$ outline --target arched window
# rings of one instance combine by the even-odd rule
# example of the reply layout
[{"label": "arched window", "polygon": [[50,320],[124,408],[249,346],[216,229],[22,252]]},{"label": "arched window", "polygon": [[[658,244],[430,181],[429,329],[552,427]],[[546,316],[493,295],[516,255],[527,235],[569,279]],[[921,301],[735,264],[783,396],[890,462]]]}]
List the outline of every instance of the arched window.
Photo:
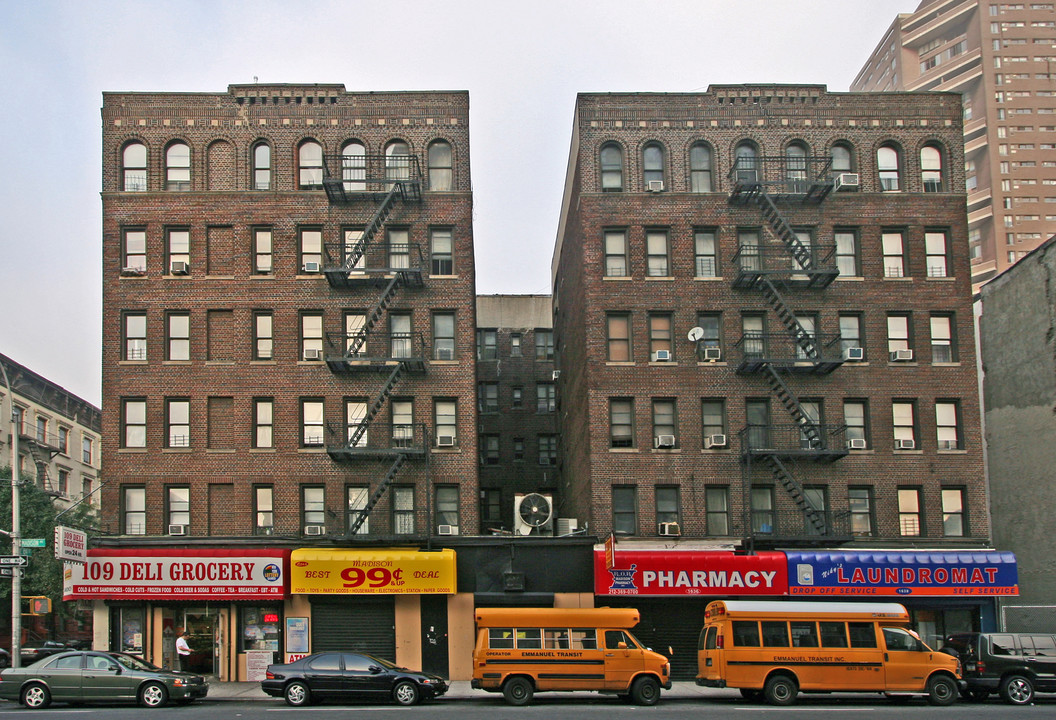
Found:
[{"label": "arched window", "polygon": [[404,141],[400,140],[393,140],[388,143],[385,149],[385,154],[386,178],[391,181],[406,180],[410,179],[410,153],[408,144]]},{"label": "arched window", "polygon": [[252,148],[253,172],[253,190],[271,190],[271,147],[265,142],[259,142]]},{"label": "arched window", "polygon": [[166,190],[190,191],[191,167],[190,147],[183,142],[173,142],[166,150]]},{"label": "arched window", "polygon": [[314,189],[322,187],[323,175],[323,155],[322,146],[314,140],[309,140],[302,143],[298,149],[299,185],[300,189]]},{"label": "arched window", "polygon": [[342,149],[342,180],[346,192],[362,192],[366,190],[366,156],[365,147],[360,141],[349,141]]},{"label": "arched window", "polygon": [[428,165],[428,189],[434,191],[451,191],[453,187],[453,160],[451,144],[440,139],[430,144],[427,155]]},{"label": "arched window", "polygon": [[623,191],[623,154],[622,149],[617,143],[608,143],[601,148],[600,157],[602,191],[609,192]]},{"label": "arched window", "polygon": [[900,167],[898,150],[894,146],[884,145],[877,149],[877,166],[881,190],[887,192],[900,190]]},{"label": "arched window", "polygon": [[942,158],[940,149],[932,144],[922,147],[920,154],[921,176],[924,192],[942,192],[943,188],[942,165]]},{"label": "arched window", "polygon": [[643,150],[643,181],[647,190],[662,190],[664,186],[664,149],[659,143],[648,143]]},{"label": "arched window", "polygon": [[735,176],[738,184],[754,184],[759,182],[758,171],[757,152],[754,144],[746,141],[741,143],[735,148],[734,159]]},{"label": "arched window", "polygon": [[145,192],[147,188],[147,151],[145,145],[139,142],[131,142],[123,149],[123,190],[130,192]]},{"label": "arched window", "polygon": [[712,176],[712,153],[710,147],[704,143],[695,143],[690,150],[690,186],[691,192],[698,193],[707,193],[713,191]]},{"label": "arched window", "polygon": [[785,152],[785,171],[788,189],[789,193],[807,193],[807,148],[802,142],[795,142],[788,145]]}]

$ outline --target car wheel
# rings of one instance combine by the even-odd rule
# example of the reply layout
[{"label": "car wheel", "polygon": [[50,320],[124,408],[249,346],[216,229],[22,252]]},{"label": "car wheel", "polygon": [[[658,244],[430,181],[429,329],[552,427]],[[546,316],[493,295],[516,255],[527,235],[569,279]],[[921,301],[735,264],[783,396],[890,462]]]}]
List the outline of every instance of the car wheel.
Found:
[{"label": "car wheel", "polygon": [[927,687],[927,699],[928,703],[934,706],[948,706],[953,704],[957,699],[958,695],[958,691],[956,683],[951,677],[944,675],[935,675],[928,680]]},{"label": "car wheel", "polygon": [[51,694],[47,687],[39,683],[31,683],[24,688],[21,694],[21,703],[29,709],[43,709],[48,707],[51,702]]},{"label": "car wheel", "polygon": [[631,690],[631,696],[636,704],[644,706],[650,706],[654,705],[658,702],[660,695],[660,686],[656,679],[650,676],[644,676],[636,679],[632,685]]},{"label": "car wheel", "polygon": [[141,706],[147,708],[155,708],[163,706],[167,702],[168,694],[164,685],[156,682],[148,682],[141,687],[138,697],[138,701]]},{"label": "car wheel", "polygon": [[961,694],[964,699],[973,702],[985,702],[987,699],[990,693],[987,689],[981,688],[970,688],[963,691]]},{"label": "car wheel", "polygon": [[792,705],[795,701],[798,689],[794,680],[790,677],[786,675],[775,675],[768,679],[765,685],[763,693],[767,702],[773,705],[780,706]]},{"label": "car wheel", "polygon": [[1034,694],[1034,689],[1032,681],[1028,678],[1022,675],[1011,675],[1002,680],[999,690],[1001,696],[1007,703],[1015,705],[1024,705],[1028,704],[1033,700]]},{"label": "car wheel", "polygon": [[419,700],[419,692],[415,683],[408,681],[401,681],[393,688],[393,697],[399,705],[410,706],[417,704]]},{"label": "car wheel", "polygon": [[284,692],[284,697],[287,704],[292,706],[299,707],[304,706],[309,704],[311,698],[310,691],[307,685],[300,681],[294,681],[287,685]]},{"label": "car wheel", "polygon": [[523,706],[528,705],[531,701],[534,693],[534,689],[530,681],[523,677],[514,677],[507,680],[503,686],[503,695],[505,700],[509,705],[516,706]]}]

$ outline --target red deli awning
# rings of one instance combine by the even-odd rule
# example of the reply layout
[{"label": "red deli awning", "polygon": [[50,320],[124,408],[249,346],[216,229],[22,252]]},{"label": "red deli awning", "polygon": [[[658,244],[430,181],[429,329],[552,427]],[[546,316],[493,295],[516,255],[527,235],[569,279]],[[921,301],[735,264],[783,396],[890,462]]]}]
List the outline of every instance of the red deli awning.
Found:
[{"label": "red deli awning", "polygon": [[119,549],[89,549],[86,563],[66,563],[64,573],[64,600],[91,599],[130,600],[280,600],[288,594],[289,550],[260,548],[244,549],[195,548]]},{"label": "red deli awning", "polygon": [[762,552],[752,555],[740,555],[726,551],[676,551],[620,550],[617,545],[614,567],[606,569],[605,550],[596,549],[594,555],[595,595],[601,596],[629,595],[646,596],[770,596],[785,595],[788,589],[787,562],[784,554],[779,552]]}]

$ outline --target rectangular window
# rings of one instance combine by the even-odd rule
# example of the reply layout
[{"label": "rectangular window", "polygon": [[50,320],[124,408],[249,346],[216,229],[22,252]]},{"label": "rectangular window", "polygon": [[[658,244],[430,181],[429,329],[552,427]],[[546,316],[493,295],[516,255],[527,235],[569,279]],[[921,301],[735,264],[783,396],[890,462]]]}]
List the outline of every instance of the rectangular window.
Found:
[{"label": "rectangular window", "polygon": [[482,489],[480,492],[480,513],[482,526],[488,528],[499,527],[502,523],[502,495],[501,490],[495,489]]},{"label": "rectangular window", "polygon": [[672,320],[671,314],[665,313],[661,314],[650,314],[648,319],[649,325],[650,351],[650,360],[654,362],[665,361],[674,361],[674,350]]},{"label": "rectangular window", "polygon": [[610,417],[610,447],[617,448],[626,448],[633,447],[634,443],[633,410],[633,398],[611,398],[609,411]]},{"label": "rectangular window", "polygon": [[868,445],[867,404],[865,400],[853,399],[846,399],[843,404],[843,414],[846,427],[845,436],[848,448],[858,450],[867,449]]},{"label": "rectangular window", "polygon": [[499,408],[498,397],[498,383],[490,382],[482,382],[478,384],[478,411],[481,413],[497,413]]},{"label": "rectangular window", "polygon": [[271,311],[254,311],[253,316],[253,360],[273,360],[273,316]]},{"label": "rectangular window", "polygon": [[937,449],[944,450],[961,449],[961,434],[959,430],[959,404],[955,401],[937,401],[935,405],[937,441]]},{"label": "rectangular window", "polygon": [[254,414],[253,419],[254,429],[253,448],[274,448],[274,437],[273,416],[274,400],[270,398],[255,398],[253,408]]},{"label": "rectangular window", "polygon": [[839,314],[840,341],[841,351],[844,358],[858,357],[860,351],[860,359],[864,360],[864,344],[860,314]]},{"label": "rectangular window", "polygon": [[656,523],[677,523],[681,522],[680,513],[679,488],[676,486],[659,486],[655,489]]},{"label": "rectangular window", "polygon": [[387,238],[389,250],[388,267],[394,269],[410,268],[410,254],[409,231],[405,228],[391,228],[387,230]]},{"label": "rectangular window", "polygon": [[190,232],[186,229],[168,229],[167,234],[167,266],[170,274],[187,274],[189,270],[190,246]]},{"label": "rectangular window", "polygon": [[839,276],[846,277],[856,277],[861,275],[858,248],[858,234],[856,230],[846,229],[838,229],[833,232],[836,245],[837,268]]},{"label": "rectangular window", "polygon": [[637,535],[636,498],[636,487],[627,485],[614,485],[612,489],[612,495],[613,533],[621,535]]},{"label": "rectangular window", "polygon": [[449,276],[454,274],[453,263],[453,242],[451,228],[433,228],[430,232],[431,266],[431,276]]},{"label": "rectangular window", "polygon": [[718,277],[717,243],[715,230],[696,230],[694,234],[695,248],[695,271],[696,277]]},{"label": "rectangular window", "polygon": [[775,534],[774,491],[773,487],[752,486],[750,497],[750,507],[752,527],[752,532],[758,534]]},{"label": "rectangular window", "polygon": [[147,360],[146,314],[142,312],[125,312],[124,317],[124,361],[143,361]]},{"label": "rectangular window", "polygon": [[608,314],[607,321],[607,359],[611,362],[631,362],[630,315],[621,313],[617,314]]},{"label": "rectangular window", "polygon": [[892,406],[894,443],[896,450],[911,450],[916,448],[915,403],[911,401],[893,401]]},{"label": "rectangular window", "polygon": [[392,436],[391,447],[396,448],[406,448],[415,446],[414,408],[413,399],[405,398],[393,398],[391,402]]},{"label": "rectangular window", "polygon": [[177,487],[167,487],[167,496],[166,498],[168,526],[181,526],[186,529],[190,524],[190,488],[185,486]]},{"label": "rectangular window", "polygon": [[537,383],[536,387],[537,391],[537,413],[551,413],[556,411],[556,386],[552,383]]},{"label": "rectangular window", "polygon": [[721,322],[721,313],[699,313],[697,319],[697,325],[703,331],[700,338],[696,343],[697,361],[716,361],[722,359]]},{"label": "rectangular window", "polygon": [[668,398],[664,399],[653,399],[652,412],[654,448],[673,448],[678,447],[675,399]]},{"label": "rectangular window", "polygon": [[58,493],[64,497],[69,496],[69,478],[70,474],[69,470],[60,468],[58,471]]},{"label": "rectangular window", "polygon": [[884,270],[884,277],[891,278],[900,278],[905,276],[904,236],[902,231],[884,231],[882,235],[882,243]]},{"label": "rectangular window", "polygon": [[299,271],[308,273],[319,272],[322,266],[323,250],[322,230],[318,228],[300,228],[299,233],[299,245],[300,249],[299,264]]},{"label": "rectangular window", "polygon": [[755,272],[763,269],[760,244],[760,232],[758,228],[738,228],[738,252],[737,261],[742,272]]},{"label": "rectangular window", "polygon": [[128,535],[146,535],[146,491],[144,487],[126,487],[123,490],[122,504],[123,526],[123,534]]},{"label": "rectangular window", "polygon": [[493,360],[497,358],[497,331],[494,329],[477,329],[477,360]]},{"label": "rectangular window", "polygon": [[254,486],[253,490],[254,512],[254,518],[253,535],[272,535],[274,531],[274,513],[273,486]]},{"label": "rectangular window", "polygon": [[519,408],[523,407],[523,387],[516,386],[511,388],[511,407],[515,408]]},{"label": "rectangular window", "polygon": [[145,274],[147,269],[146,240],[146,231],[141,229],[126,229],[123,233],[123,261],[122,272],[130,274]]},{"label": "rectangular window", "polygon": [[725,400],[714,398],[703,398],[701,404],[703,448],[727,447],[728,442],[719,443],[720,440],[726,440],[725,411]]},{"label": "rectangular window", "polygon": [[189,314],[182,312],[172,312],[167,315],[166,321],[167,331],[167,355],[166,360],[173,361],[190,361],[190,321]]},{"label": "rectangular window", "polygon": [[535,356],[537,360],[554,360],[554,340],[553,331],[549,329],[534,328],[535,350]]},{"label": "rectangular window", "polygon": [[897,492],[899,515],[899,535],[904,536],[920,536],[922,532],[922,516],[920,498],[920,490],[916,488],[899,488]]},{"label": "rectangular window", "polygon": [[538,445],[539,451],[538,464],[542,466],[557,466],[557,436],[552,434],[542,434],[538,436]]},{"label": "rectangular window", "polygon": [[301,400],[301,422],[302,430],[301,443],[302,447],[321,447],[324,442],[324,401],[320,398],[306,398]]},{"label": "rectangular window", "polygon": [[647,230],[646,235],[647,263],[647,277],[670,277],[669,257],[668,234],[667,230]]},{"label": "rectangular window", "polygon": [[389,347],[390,357],[396,359],[411,358],[414,353],[412,325],[412,317],[410,313],[396,313],[390,312],[389,317],[390,349]]},{"label": "rectangular window", "polygon": [[512,446],[513,460],[516,462],[522,462],[525,458],[525,442],[523,438],[514,438],[512,442]]},{"label": "rectangular window", "polygon": [[954,326],[952,316],[943,314],[944,315],[932,315],[930,320],[932,363],[952,363],[957,361],[956,347],[954,342],[953,333]]},{"label": "rectangular window", "polygon": [[436,447],[451,447],[457,445],[457,399],[441,399],[434,399],[434,422]]},{"label": "rectangular window", "polygon": [[500,461],[500,440],[499,435],[493,434],[485,434],[480,436],[479,440],[480,450],[480,461],[482,466],[498,465]]},{"label": "rectangular window", "polygon": [[325,528],[326,522],[325,488],[316,486],[301,486],[301,504],[302,526],[306,528],[312,526]]},{"label": "rectangular window", "polygon": [[511,333],[510,338],[510,357],[522,357],[522,335],[519,333]]},{"label": "rectangular window", "polygon": [[941,492],[941,497],[943,520],[943,534],[947,537],[962,537],[966,535],[966,527],[964,507],[964,490],[959,488],[944,488]]},{"label": "rectangular window", "polygon": [[707,534],[713,536],[726,536],[730,534],[729,515],[729,491],[727,487],[707,487],[705,491]]},{"label": "rectangular window", "polygon": [[943,231],[926,231],[925,236],[925,244],[927,277],[948,277],[948,259],[949,250],[947,233]]},{"label": "rectangular window", "polygon": [[85,434],[82,437],[82,463],[89,465],[93,465],[94,455],[94,448],[95,440],[91,437]]},{"label": "rectangular window", "polygon": [[190,404],[188,399],[166,399],[166,406],[166,448],[181,448],[190,446]]},{"label": "rectangular window", "polygon": [[897,360],[905,358],[912,359],[912,355],[906,355],[906,351],[910,351],[911,343],[911,335],[910,316],[905,314],[888,314],[887,319],[888,350],[891,360]]},{"label": "rectangular window", "polygon": [[344,267],[354,272],[362,272],[366,267],[366,247],[361,244],[364,228],[349,228],[347,227],[342,230],[344,239],[342,249],[342,263]]},{"label": "rectangular window", "polygon": [[766,353],[765,317],[761,315],[749,313],[742,315],[742,347],[745,359],[762,359]]},{"label": "rectangular window", "polygon": [[308,361],[321,360],[323,356],[323,315],[318,312],[302,312],[300,318],[300,337],[301,359]]},{"label": "rectangular window", "polygon": [[850,528],[852,535],[861,537],[872,536],[875,523],[873,519],[873,492],[871,487],[849,487],[848,492],[850,519]]},{"label": "rectangular window", "polygon": [[414,534],[415,528],[414,487],[397,486],[392,488],[392,528],[394,534]]},{"label": "rectangular window", "polygon": [[459,490],[458,486],[439,486],[436,488],[435,505],[435,509],[436,521],[438,525],[447,525],[456,527],[460,526],[459,500]]},{"label": "rectangular window", "polygon": [[817,516],[824,524],[820,528],[811,520],[804,516],[804,535],[825,535],[830,525],[830,508],[828,498],[827,487],[812,487],[806,486],[804,490],[804,498],[813,509]]},{"label": "rectangular window", "polygon": [[57,440],[57,446],[60,453],[64,455],[69,455],[69,439],[70,429],[59,425]]},{"label": "rectangular window", "polygon": [[[366,507],[369,496],[369,488],[366,486],[347,486],[346,491],[347,527],[349,530],[358,519],[362,510]],[[363,520],[357,531],[357,535],[364,535],[369,534],[369,514]]]},{"label": "rectangular window", "polygon": [[455,314],[451,312],[434,312],[432,318],[433,348],[433,360],[455,360]]},{"label": "rectangular window", "polygon": [[604,232],[604,249],[605,277],[625,277],[629,275],[627,244],[627,234],[625,230],[610,230]]},{"label": "rectangular window", "polygon": [[367,413],[367,400],[360,398],[346,398],[344,402],[345,408],[345,440],[348,447],[366,447],[369,441],[368,432],[368,426],[365,422]]},{"label": "rectangular window", "polygon": [[122,409],[122,424],[123,428],[122,447],[127,448],[146,448],[146,399],[124,399]]},{"label": "rectangular window", "polygon": [[253,230],[253,252],[254,264],[253,271],[257,274],[271,274],[273,271],[273,257],[272,234],[271,228],[258,228]]}]

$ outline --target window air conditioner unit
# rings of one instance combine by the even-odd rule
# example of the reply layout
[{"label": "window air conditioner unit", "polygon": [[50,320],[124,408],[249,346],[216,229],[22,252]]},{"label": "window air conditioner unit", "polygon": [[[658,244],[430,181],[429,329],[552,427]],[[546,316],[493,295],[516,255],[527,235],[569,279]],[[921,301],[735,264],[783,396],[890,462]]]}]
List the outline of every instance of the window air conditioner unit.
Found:
[{"label": "window air conditioner unit", "polygon": [[864,349],[860,347],[849,347],[844,349],[843,354],[843,359],[846,361],[864,361]]},{"label": "window air conditioner unit", "polygon": [[938,444],[938,449],[947,450],[954,450],[958,449],[958,444],[956,440],[940,440]]},{"label": "window air conditioner unit", "polygon": [[454,360],[454,352],[453,348],[437,348],[435,352],[436,358],[438,360]]},{"label": "window air conditioner unit", "polygon": [[671,355],[670,351],[666,350],[659,350],[655,352],[655,362],[667,362],[671,360]]},{"label": "window air conditioner unit", "polygon": [[170,274],[175,275],[186,275],[189,271],[189,263],[182,261],[174,261],[170,263]]},{"label": "window air conditioner unit", "polygon": [[126,267],[122,267],[121,274],[125,276],[141,276],[145,275],[145,269],[133,266]]},{"label": "window air conditioner unit", "polygon": [[320,272],[320,262],[305,262],[303,266],[304,272],[309,273],[316,273]]},{"label": "window air conditioner unit", "polygon": [[322,356],[322,352],[318,349],[310,348],[304,350],[304,360],[308,361],[311,360],[320,360]]},{"label": "window air conditioner unit", "polygon": [[437,447],[453,447],[455,444],[455,440],[454,436],[446,435],[438,435],[436,441]]},{"label": "window air conditioner unit", "polygon": [[848,439],[846,445],[848,449],[856,450],[865,449],[867,448],[867,444],[865,439],[857,438],[851,438],[853,439]]},{"label": "window air conditioner unit", "polygon": [[168,527],[168,535],[179,536],[185,535],[187,526],[180,524],[169,524]]},{"label": "window air conditioner unit", "polygon": [[309,525],[304,527],[304,534],[310,536],[319,536],[325,534],[325,526],[319,525]]},{"label": "window air conditioner unit", "polygon": [[834,191],[855,191],[859,189],[860,185],[859,173],[838,173],[834,179]]},{"label": "window air conditioner unit", "polygon": [[722,355],[720,347],[706,347],[703,351],[703,360],[709,362],[713,362],[721,360]]},{"label": "window air conditioner unit", "polygon": [[669,449],[675,447],[675,435],[659,435],[654,438],[654,447],[661,449]]},{"label": "window air conditioner unit", "polygon": [[676,522],[663,522],[658,524],[658,534],[661,536],[668,536],[677,537],[681,535],[680,525]]},{"label": "window air conditioner unit", "polygon": [[915,449],[915,440],[911,439],[895,439],[895,449],[908,450]]},{"label": "window air conditioner unit", "polygon": [[905,350],[897,350],[891,353],[891,361],[912,361],[914,357],[913,350],[909,349]]},{"label": "window air conditioner unit", "polygon": [[725,434],[714,434],[706,437],[704,442],[705,448],[723,448],[727,446],[727,438]]},{"label": "window air conditioner unit", "polygon": [[457,526],[445,524],[438,525],[438,535],[444,536],[457,535],[459,534],[459,527]]},{"label": "window air conditioner unit", "polygon": [[556,381],[560,378],[561,372],[560,370],[554,370],[551,377],[552,381]]},{"label": "window air conditioner unit", "polygon": [[662,192],[664,189],[664,180],[649,180],[648,183],[648,192]]}]

